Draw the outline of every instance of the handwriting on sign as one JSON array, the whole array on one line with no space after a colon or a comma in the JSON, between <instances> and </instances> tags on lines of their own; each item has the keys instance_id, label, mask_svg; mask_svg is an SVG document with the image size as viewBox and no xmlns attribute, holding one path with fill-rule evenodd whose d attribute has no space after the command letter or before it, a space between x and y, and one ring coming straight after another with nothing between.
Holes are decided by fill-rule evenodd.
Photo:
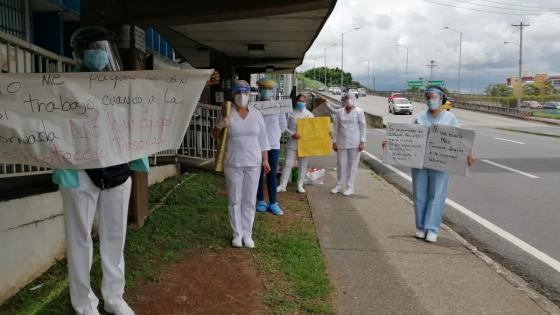
<instances>
[{"instance_id":1,"label":"handwriting on sign","mask_svg":"<svg viewBox=\"0 0 560 315\"><path fill-rule=\"evenodd\" d=\"M65 168L96 168L128 162L164 150L177 148L183 138L202 90L212 70L164 70L156 71L34 74L6 74L0 77L0 163L6 162Z\"/></svg>"},{"instance_id":2,"label":"handwriting on sign","mask_svg":"<svg viewBox=\"0 0 560 315\"><path fill-rule=\"evenodd\" d=\"M396 165L419 168L421 168L423 164L425 149L426 139L428 128L420 125L402 124L387 124L387 134L388 146L384 158L385 162L389 164Z\"/></svg>"},{"instance_id":3,"label":"handwriting on sign","mask_svg":"<svg viewBox=\"0 0 560 315\"><path fill-rule=\"evenodd\" d=\"M264 115L283 113L289 113L293 111L291 98L286 100L276 100L268 101L250 102L249 106L258 110Z\"/></svg>"}]
</instances>

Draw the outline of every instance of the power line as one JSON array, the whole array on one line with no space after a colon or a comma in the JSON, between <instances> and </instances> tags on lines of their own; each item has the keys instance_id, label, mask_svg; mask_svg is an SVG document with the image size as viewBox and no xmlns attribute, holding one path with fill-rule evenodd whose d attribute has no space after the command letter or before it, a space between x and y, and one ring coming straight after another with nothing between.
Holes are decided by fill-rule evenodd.
<instances>
[{"instance_id":1,"label":"power line","mask_svg":"<svg viewBox=\"0 0 560 315\"><path fill-rule=\"evenodd\" d=\"M551 10L560 10L560 8L548 8L532 6L524 5L520 4L508 3L496 1L488 0L477 0L480 1L491 3L507 5L520 7L531 8L539 8Z\"/></svg>"},{"instance_id":2,"label":"power line","mask_svg":"<svg viewBox=\"0 0 560 315\"><path fill-rule=\"evenodd\" d=\"M452 7L455 8L467 10L479 12L490 14L504 15L519 16L529 16L531 15L535 16L542 15L545 13L522 13L524 14L518 13L513 13L501 12L484 10L480 9L468 8L455 5L428 0L421 0L421 1L439 5L442 6Z\"/></svg>"},{"instance_id":3,"label":"power line","mask_svg":"<svg viewBox=\"0 0 560 315\"><path fill-rule=\"evenodd\" d=\"M499 6L484 4L469 2L469 5L486 7L504 10L517 11L524 12L522 11L537 12L544 13L548 13L552 11L558 11L555 13L560 13L560 9L523 9L500 6ZM462 0L448 0L451 1L458 2L464 4L466 3Z\"/></svg>"}]
</instances>

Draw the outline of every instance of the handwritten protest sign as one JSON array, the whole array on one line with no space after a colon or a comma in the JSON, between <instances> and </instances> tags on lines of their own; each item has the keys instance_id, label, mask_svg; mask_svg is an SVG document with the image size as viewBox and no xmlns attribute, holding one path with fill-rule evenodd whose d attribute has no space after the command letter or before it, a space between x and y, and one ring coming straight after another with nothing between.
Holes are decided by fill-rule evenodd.
<instances>
[{"instance_id":1,"label":"handwritten protest sign","mask_svg":"<svg viewBox=\"0 0 560 315\"><path fill-rule=\"evenodd\" d=\"M428 128L427 126L411 124L407 124L387 123L386 133L388 142L387 149L384 156L384 162L388 164L416 168L423 168Z\"/></svg>"},{"instance_id":2,"label":"handwritten protest sign","mask_svg":"<svg viewBox=\"0 0 560 315\"><path fill-rule=\"evenodd\" d=\"M298 156L303 157L320 156L332 154L332 148L330 132L330 117L317 117L315 118L304 118L297 120L296 126L297 132L301 137L298 141Z\"/></svg>"},{"instance_id":3,"label":"handwritten protest sign","mask_svg":"<svg viewBox=\"0 0 560 315\"><path fill-rule=\"evenodd\" d=\"M475 132L471 130L435 124L430 127L420 125L408 124L395 124L389 123L387 126L387 134L388 146L385 152L384 161L387 164L417 168L426 168L443 171L452 174L465 176L468 172L467 156L472 153L472 149L474 144Z\"/></svg>"},{"instance_id":4,"label":"handwritten protest sign","mask_svg":"<svg viewBox=\"0 0 560 315\"><path fill-rule=\"evenodd\" d=\"M471 130L435 124L430 129L428 133L427 144L425 156L424 167L427 168L448 172L452 174L464 176L468 174L467 156L471 154L475 136L475 132Z\"/></svg>"},{"instance_id":5,"label":"handwritten protest sign","mask_svg":"<svg viewBox=\"0 0 560 315\"><path fill-rule=\"evenodd\" d=\"M28 164L49 167L78 169L104 167L127 162L164 150L179 147L205 83L213 70L168 70L162 71L99 72L89 73L0 74L0 162Z\"/></svg>"},{"instance_id":6,"label":"handwritten protest sign","mask_svg":"<svg viewBox=\"0 0 560 315\"><path fill-rule=\"evenodd\" d=\"M289 113L293 112L292 101L290 98L285 100L279 100L263 101L253 102L249 103L249 106L258 110L264 115L276 114L281 113Z\"/></svg>"}]
</instances>

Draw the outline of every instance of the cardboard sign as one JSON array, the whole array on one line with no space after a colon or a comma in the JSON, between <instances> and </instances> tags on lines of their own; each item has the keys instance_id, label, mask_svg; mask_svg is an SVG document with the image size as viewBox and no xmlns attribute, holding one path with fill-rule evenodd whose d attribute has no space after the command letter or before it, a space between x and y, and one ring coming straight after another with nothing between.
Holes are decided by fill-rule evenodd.
<instances>
[{"instance_id":1,"label":"cardboard sign","mask_svg":"<svg viewBox=\"0 0 560 315\"><path fill-rule=\"evenodd\" d=\"M405 124L389 123L387 125L386 132L388 143L384 156L384 162L388 164L416 168L422 168L424 164L425 151L426 147L426 141L429 127L415 124Z\"/></svg>"},{"instance_id":2,"label":"cardboard sign","mask_svg":"<svg viewBox=\"0 0 560 315\"><path fill-rule=\"evenodd\" d=\"M468 174L467 156L471 154L474 143L475 136L475 132L471 130L435 124L430 127L412 124L397 124L389 123L387 126L387 135L388 145L384 157L384 162L391 165L404 166L414 168L427 168L464 176Z\"/></svg>"},{"instance_id":3,"label":"cardboard sign","mask_svg":"<svg viewBox=\"0 0 560 315\"><path fill-rule=\"evenodd\" d=\"M298 157L306 157L330 155L332 152L332 145L330 131L331 126L330 117L318 117L314 118L306 118L298 119L296 125L297 132L301 137L298 141Z\"/></svg>"},{"instance_id":4,"label":"cardboard sign","mask_svg":"<svg viewBox=\"0 0 560 315\"><path fill-rule=\"evenodd\" d=\"M285 100L279 100L263 101L253 102L249 103L249 106L258 110L264 115L276 114L281 113L289 113L293 112L292 101L290 98Z\"/></svg>"},{"instance_id":5,"label":"cardboard sign","mask_svg":"<svg viewBox=\"0 0 560 315\"><path fill-rule=\"evenodd\" d=\"M69 73L1 74L0 79L0 162L28 164L47 167L79 169L105 167L128 162L163 150L179 148L203 88L213 70L164 70L152 71Z\"/></svg>"}]
</instances>

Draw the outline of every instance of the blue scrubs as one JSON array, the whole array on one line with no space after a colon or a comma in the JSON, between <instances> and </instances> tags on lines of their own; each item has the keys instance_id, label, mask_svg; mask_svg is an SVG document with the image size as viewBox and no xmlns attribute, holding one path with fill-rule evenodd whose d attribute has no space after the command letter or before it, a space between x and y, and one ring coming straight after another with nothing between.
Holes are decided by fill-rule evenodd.
<instances>
[{"instance_id":1,"label":"blue scrubs","mask_svg":"<svg viewBox=\"0 0 560 315\"><path fill-rule=\"evenodd\" d=\"M416 221L416 228L419 230L429 231L437 234L439 230L443 215L443 211L447 194L449 181L449 173L425 168L419 169L412 168L413 197ZM429 111L424 111L414 118L412 123L430 126L433 124L440 124L455 127L460 127L454 114L447 111L442 111L434 118Z\"/></svg>"}]
</instances>

